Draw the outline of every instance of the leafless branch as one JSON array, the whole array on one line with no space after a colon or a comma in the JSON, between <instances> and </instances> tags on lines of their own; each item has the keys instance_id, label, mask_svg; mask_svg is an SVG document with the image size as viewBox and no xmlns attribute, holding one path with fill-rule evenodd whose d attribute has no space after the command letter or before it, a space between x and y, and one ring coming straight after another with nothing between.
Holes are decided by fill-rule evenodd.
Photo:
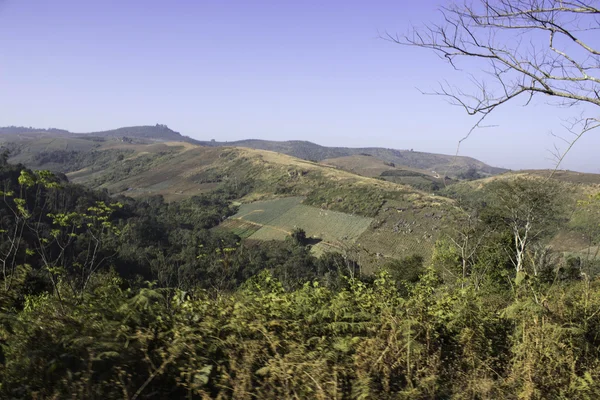
<instances>
[{"instance_id":1,"label":"leafless branch","mask_svg":"<svg viewBox=\"0 0 600 400\"><path fill-rule=\"evenodd\" d=\"M560 101L559 106L572 107L578 105L600 106L600 52L598 34L600 27L600 11L597 0L480 0L473 3L455 4L441 8L442 23L428 25L402 36L385 33L384 38L397 44L420 47L431 50L457 70L462 59L476 61L477 68L482 73L483 79L471 78L475 91L471 92L444 82L433 94L447 97L452 104L460 106L470 115L480 115L479 121L459 143L465 140L478 127L485 117L498 107L518 97L526 97L525 105L529 104L535 96L543 95ZM556 169L573 146L584 134L597 127L600 122L599 116L589 115L584 118L586 122L569 143L565 152L560 153L557 159Z\"/></svg>"}]
</instances>

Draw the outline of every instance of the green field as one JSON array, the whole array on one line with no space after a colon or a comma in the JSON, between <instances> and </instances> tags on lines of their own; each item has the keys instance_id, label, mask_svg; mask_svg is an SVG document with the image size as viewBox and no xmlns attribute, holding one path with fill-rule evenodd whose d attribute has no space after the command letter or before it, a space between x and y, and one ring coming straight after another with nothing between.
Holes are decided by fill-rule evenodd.
<instances>
[{"instance_id":1,"label":"green field","mask_svg":"<svg viewBox=\"0 0 600 400\"><path fill-rule=\"evenodd\" d=\"M260 229L262 228L257 224L236 219L229 219L219 225L218 229L224 229L228 230L232 232L241 238L248 238Z\"/></svg>"},{"instance_id":2,"label":"green field","mask_svg":"<svg viewBox=\"0 0 600 400\"><path fill-rule=\"evenodd\" d=\"M269 224L289 231L297 227L305 230L307 235L317 237L329 242L354 242L371 224L372 218L356 216L334 211L320 209L304 205L298 205L274 220Z\"/></svg>"},{"instance_id":3,"label":"green field","mask_svg":"<svg viewBox=\"0 0 600 400\"><path fill-rule=\"evenodd\" d=\"M262 201L241 205L238 213L225 222L224 228L231 227L232 232L242 231L246 237L255 240L283 240L295 228L300 228L306 231L307 236L322 239L325 245L332 247L338 247L346 243L354 243L371 224L372 218L351 215L334 211L321 209L301 204L303 197L290 197L274 200ZM248 235L251 228L247 226L260 227L255 233Z\"/></svg>"},{"instance_id":4,"label":"green field","mask_svg":"<svg viewBox=\"0 0 600 400\"><path fill-rule=\"evenodd\" d=\"M289 197L279 199L263 201L259 201L251 203L243 204L239 207L238 213L231 218L242 219L263 225L270 225L273 220L284 214L291 209L298 205L303 201L303 197Z\"/></svg>"}]
</instances>

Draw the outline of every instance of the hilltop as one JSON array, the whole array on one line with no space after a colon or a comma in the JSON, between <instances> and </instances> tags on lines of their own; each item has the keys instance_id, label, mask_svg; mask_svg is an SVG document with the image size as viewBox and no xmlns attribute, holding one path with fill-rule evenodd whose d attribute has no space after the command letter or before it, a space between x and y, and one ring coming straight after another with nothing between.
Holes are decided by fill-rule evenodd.
<instances>
[{"instance_id":1,"label":"hilltop","mask_svg":"<svg viewBox=\"0 0 600 400\"><path fill-rule=\"evenodd\" d=\"M409 150L400 150L374 147L356 148L322 146L308 141L274 141L250 139L230 142L208 141L199 141L172 130L165 125L158 124L150 126L134 126L88 133L75 133L61 129L41 129L21 127L0 127L0 143L13 143L12 150L14 154L21 151L33 153L50 149L69 150L69 147L81 148L82 143L77 140L94 140L98 142L111 139L139 143L178 141L212 147L240 147L277 152L306 160L319 162L342 157L363 156L375 157L383 162L418 170L426 174L457 177L474 170L480 176L488 176L506 172L505 169L493 167L471 157L446 155ZM75 140L72 146L67 142L49 143L54 139L61 139L62 141ZM21 143L18 147L13 144ZM28 150L28 145L33 147Z\"/></svg>"},{"instance_id":2,"label":"hilltop","mask_svg":"<svg viewBox=\"0 0 600 400\"><path fill-rule=\"evenodd\" d=\"M340 147L328 147L305 141L272 141L251 139L229 142L201 141L197 143L208 146L231 146L273 151L312 161L320 161L351 156L371 156L386 162L407 167L429 171L434 171L440 174L455 176L473 169L485 176L493 175L505 172L508 170L490 166L480 161L470 157L446 155L408 150L401 150L373 147L356 148Z\"/></svg>"},{"instance_id":3,"label":"hilltop","mask_svg":"<svg viewBox=\"0 0 600 400\"><path fill-rule=\"evenodd\" d=\"M90 138L88 137L101 138L133 138L154 140L161 141L183 141L196 142L192 139L182 135L163 124L158 124L154 125L125 127L109 130L86 133L76 133L61 129L52 128L44 129L28 127L18 127L14 126L6 127L0 127L0 143L13 140L34 139L38 139L44 137Z\"/></svg>"}]
</instances>

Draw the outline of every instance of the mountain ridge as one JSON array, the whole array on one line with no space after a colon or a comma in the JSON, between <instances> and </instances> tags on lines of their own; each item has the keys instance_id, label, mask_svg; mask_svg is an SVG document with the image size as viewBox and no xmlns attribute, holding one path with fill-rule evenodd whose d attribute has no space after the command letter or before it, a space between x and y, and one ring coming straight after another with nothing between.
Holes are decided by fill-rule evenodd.
<instances>
[{"instance_id":1,"label":"mountain ridge","mask_svg":"<svg viewBox=\"0 0 600 400\"><path fill-rule=\"evenodd\" d=\"M38 128L18 126L14 126L0 127L0 135L46 134L50 135L55 134L59 134L65 136L79 137L84 136L107 137L125 137L129 136L137 138L142 138L166 141L188 141L193 142L195 140L171 129L166 124L158 124L154 125L138 125L100 131L86 132L72 132L68 130L56 128Z\"/></svg>"},{"instance_id":2,"label":"mountain ridge","mask_svg":"<svg viewBox=\"0 0 600 400\"><path fill-rule=\"evenodd\" d=\"M154 141L182 141L198 145L213 147L243 147L252 149L273 151L306 160L318 162L328 159L360 155L376 157L386 162L456 177L473 169L483 176L497 175L508 170L491 166L481 161L471 157L449 155L417 151L377 147L362 147L356 148L346 147L324 146L309 141L301 140L277 141L258 139L247 139L235 141L197 140L173 130L162 124L124 127L110 130L82 133L75 133L57 128L41 129L21 127L0 127L0 142L2 142L2 135L7 136L13 135L17 139L36 137L49 137L53 135L85 139L94 137L103 138L115 138L121 140L128 140L132 138Z\"/></svg>"},{"instance_id":3,"label":"mountain ridge","mask_svg":"<svg viewBox=\"0 0 600 400\"><path fill-rule=\"evenodd\" d=\"M448 155L435 153L379 147L361 147L355 148L347 147L323 146L307 141L294 140L286 141L273 141L258 139L248 139L231 142L198 141L198 144L209 146L225 146L244 147L277 152L308 160L319 162L328 159L359 155L373 156L387 162L400 164L408 167L422 169L438 169L437 173L456 175L471 168L475 168L480 172L489 175L494 175L509 171L507 169L494 167L472 157Z\"/></svg>"}]
</instances>

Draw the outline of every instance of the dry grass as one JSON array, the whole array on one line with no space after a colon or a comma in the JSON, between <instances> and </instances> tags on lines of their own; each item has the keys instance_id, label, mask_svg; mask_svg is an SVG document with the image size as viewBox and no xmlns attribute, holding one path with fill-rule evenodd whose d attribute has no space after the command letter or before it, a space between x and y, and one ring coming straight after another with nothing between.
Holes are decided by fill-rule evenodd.
<instances>
[{"instance_id":1,"label":"dry grass","mask_svg":"<svg viewBox=\"0 0 600 400\"><path fill-rule=\"evenodd\" d=\"M353 155L354 156L349 156L327 159L321 161L321 164L333 166L360 175L370 177L379 177L383 172L387 171L402 170L430 176L434 178L437 176L430 171L398 165L396 166L391 166L385 163L385 161L373 156Z\"/></svg>"}]
</instances>

